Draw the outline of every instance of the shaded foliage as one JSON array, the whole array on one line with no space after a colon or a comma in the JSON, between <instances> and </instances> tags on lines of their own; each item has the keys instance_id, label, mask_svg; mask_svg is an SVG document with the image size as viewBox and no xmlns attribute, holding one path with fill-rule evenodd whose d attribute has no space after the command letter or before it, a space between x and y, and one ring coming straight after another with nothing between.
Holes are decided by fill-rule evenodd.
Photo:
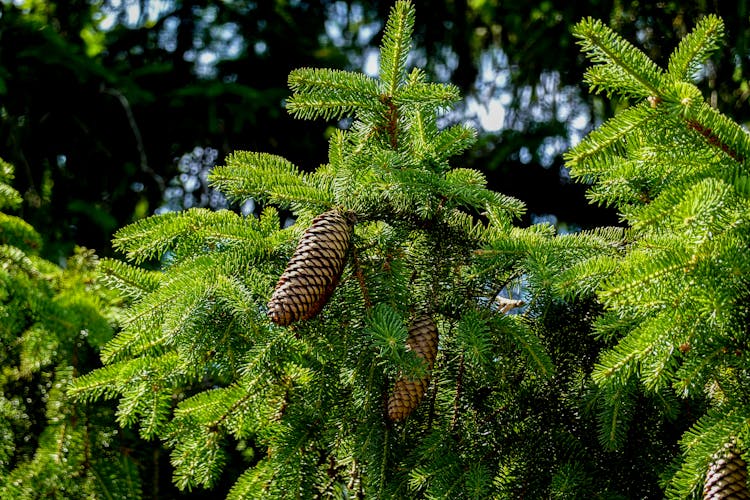
<instances>
[{"instance_id":1,"label":"shaded foliage","mask_svg":"<svg viewBox=\"0 0 750 500\"><path fill-rule=\"evenodd\" d=\"M191 1L118 3L77 0L68 2L31 2L21 9L8 1L0 3L0 90L2 105L0 153L19 168L18 187L25 197L24 216L51 239L44 251L53 256L64 255L74 241L107 252L109 237L120 225L154 211L172 177L179 175L176 159L198 147L217 149L220 158L235 149L261 149L275 152L286 143L284 154L308 170L323 161L326 153L318 139L326 131L324 124L295 122L280 111L288 92L281 84L294 67L317 66L362 69L372 54L373 34L382 26L389 5L381 2L219 2ZM728 46L707 66L700 85L711 92L718 106L744 122L746 59L732 55L744 53L749 29L742 22L747 0L735 4L695 2L554 3L505 3L489 0L416 3L423 13L415 34L415 57L437 80L451 80L483 107L498 98L504 105L486 108L505 129L480 135L480 145L464 156L464 163L490 171L489 184L529 202L529 216L553 214L561 221L587 227L614 220L612 212L586 209L581 187L567 182L559 154L591 125L609 116L615 107L579 92L581 60L567 28L584 14L606 19L629 39L637 40L659 63L702 14L713 12L725 17L734 46ZM476 121L480 110L471 106L460 113ZM570 121L580 114L583 129L570 131Z\"/></svg>"}]
</instances>

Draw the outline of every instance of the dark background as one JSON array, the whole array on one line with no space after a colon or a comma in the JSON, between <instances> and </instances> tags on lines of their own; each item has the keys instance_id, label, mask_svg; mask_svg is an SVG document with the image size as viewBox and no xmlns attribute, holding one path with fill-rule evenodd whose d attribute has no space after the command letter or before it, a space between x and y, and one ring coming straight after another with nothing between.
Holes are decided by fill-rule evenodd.
<instances>
[{"instance_id":1,"label":"dark background","mask_svg":"<svg viewBox=\"0 0 750 500\"><path fill-rule=\"evenodd\" d=\"M205 171L233 150L253 150L281 154L308 171L327 161L327 134L336 123L292 120L283 109L288 72L300 66L369 69L391 2L305 1L210 2L206 1L95 1L25 2L33 7L21 8L6 0L0 1L0 157L16 165L16 186L26 199L20 214L46 237L45 256L58 261L78 243L108 256L112 232L135 219L160 211L199 205L224 206L225 201L204 186ZM727 44L698 79L707 99L742 124L748 120L748 2L665 1L515 2L465 0L437 1L418 0L414 64L426 66L432 79L459 84L467 99L445 122L471 121L480 132L479 144L453 165L480 169L488 175L492 188L526 201L529 212L522 224L548 219L564 231L619 222L612 211L587 205L584 186L569 182L560 154L592 127L613 114L619 104L590 95L580 81L586 65L570 34L570 27L586 15L602 19L662 65L679 40L706 13L717 13L728 27Z\"/></svg>"}]
</instances>

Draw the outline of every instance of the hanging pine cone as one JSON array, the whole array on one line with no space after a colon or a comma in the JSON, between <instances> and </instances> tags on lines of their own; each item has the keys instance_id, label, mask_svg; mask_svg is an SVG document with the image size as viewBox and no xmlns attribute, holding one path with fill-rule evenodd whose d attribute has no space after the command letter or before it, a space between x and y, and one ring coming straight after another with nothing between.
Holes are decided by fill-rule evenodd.
<instances>
[{"instance_id":1,"label":"hanging pine cone","mask_svg":"<svg viewBox=\"0 0 750 500\"><path fill-rule=\"evenodd\" d=\"M343 270L351 236L352 222L336 211L328 211L316 217L303 235L292 257L277 284L268 306L268 316L276 324L285 326L297 321L310 319L320 312L333 292Z\"/></svg>"},{"instance_id":2,"label":"hanging pine cone","mask_svg":"<svg viewBox=\"0 0 750 500\"><path fill-rule=\"evenodd\" d=\"M421 315L413 322L409 330L407 345L417 356L425 360L427 364L427 375L417 380L402 377L396 381L393 391L388 401L388 416L391 421L399 421L405 419L419 404L427 388L429 381L429 373L432 369L437 354L438 338L437 326L429 315Z\"/></svg>"},{"instance_id":3,"label":"hanging pine cone","mask_svg":"<svg viewBox=\"0 0 750 500\"><path fill-rule=\"evenodd\" d=\"M739 451L731 444L727 444L725 453L715 460L713 462L707 472L703 495L704 500L743 500L750 499L750 490L748 490L747 481L748 473L746 463L741 457Z\"/></svg>"}]
</instances>

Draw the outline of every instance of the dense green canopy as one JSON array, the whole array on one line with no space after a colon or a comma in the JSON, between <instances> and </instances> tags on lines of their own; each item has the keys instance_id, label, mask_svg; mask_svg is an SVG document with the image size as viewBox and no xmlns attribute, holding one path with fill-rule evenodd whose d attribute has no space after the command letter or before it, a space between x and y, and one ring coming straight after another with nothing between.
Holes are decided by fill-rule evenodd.
<instances>
[{"instance_id":1,"label":"dense green canopy","mask_svg":"<svg viewBox=\"0 0 750 500\"><path fill-rule=\"evenodd\" d=\"M1 1L0 6L0 156L18 167L17 184L25 199L23 215L50 240L45 252L55 259L67 253L74 240L107 255L113 231L129 221L154 212L172 181L169 207L208 203L204 184L196 182L201 171L237 148L282 153L309 171L327 158L321 135L329 133L323 123L293 121L283 109L288 72L304 66L362 69L370 65L390 2L357 1L290 2L182 1ZM722 110L729 110L741 122L747 118L746 47L750 30L746 22L747 2L573 2L417 1L416 56L436 80L453 81L468 98L467 105L448 120L471 120L483 131L480 145L464 158L465 165L487 170L490 184L529 203L529 217L552 214L564 222L586 226L615 220L612 213L587 209L582 187L568 183L559 155L594 124L612 113L609 103L591 98L581 86L582 60L571 39L570 26L585 15L605 19L626 38L637 41L659 63L704 13L722 14L732 41L701 80Z\"/></svg>"},{"instance_id":2,"label":"dense green canopy","mask_svg":"<svg viewBox=\"0 0 750 500\"><path fill-rule=\"evenodd\" d=\"M76 1L0 0L0 498L216 498L656 498L694 498L728 481L747 491L750 342L749 338L750 142L747 127L747 4L689 2L570 4L483 1L399 2Z\"/></svg>"}]
</instances>

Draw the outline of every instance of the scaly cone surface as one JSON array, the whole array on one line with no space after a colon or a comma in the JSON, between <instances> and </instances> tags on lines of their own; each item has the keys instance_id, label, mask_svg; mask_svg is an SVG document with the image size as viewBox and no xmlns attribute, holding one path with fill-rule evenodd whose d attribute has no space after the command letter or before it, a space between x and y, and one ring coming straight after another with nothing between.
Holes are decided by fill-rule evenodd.
<instances>
[{"instance_id":1,"label":"scaly cone surface","mask_svg":"<svg viewBox=\"0 0 750 500\"><path fill-rule=\"evenodd\" d=\"M747 486L747 478L748 474L746 462L742 459L738 451L730 445L722 456L712 463L707 473L703 499L708 500L741 500L750 499L750 491Z\"/></svg>"},{"instance_id":2,"label":"scaly cone surface","mask_svg":"<svg viewBox=\"0 0 750 500\"><path fill-rule=\"evenodd\" d=\"M427 373L424 377L417 379L402 377L396 382L393 392L388 401L388 418L393 421L400 421L405 419L419 404L423 397L429 383L429 373L432 369L437 354L438 338L438 330L432 318L427 314L417 317L410 328L407 343L408 347L419 357L425 360L427 364Z\"/></svg>"},{"instance_id":3,"label":"scaly cone surface","mask_svg":"<svg viewBox=\"0 0 750 500\"><path fill-rule=\"evenodd\" d=\"M345 264L346 257L350 242L352 229L352 223L337 211L328 211L316 217L309 228L305 232L278 283L268 304L268 316L276 324L286 326L297 321L310 319L319 313L327 302L337 285Z\"/></svg>"}]
</instances>

